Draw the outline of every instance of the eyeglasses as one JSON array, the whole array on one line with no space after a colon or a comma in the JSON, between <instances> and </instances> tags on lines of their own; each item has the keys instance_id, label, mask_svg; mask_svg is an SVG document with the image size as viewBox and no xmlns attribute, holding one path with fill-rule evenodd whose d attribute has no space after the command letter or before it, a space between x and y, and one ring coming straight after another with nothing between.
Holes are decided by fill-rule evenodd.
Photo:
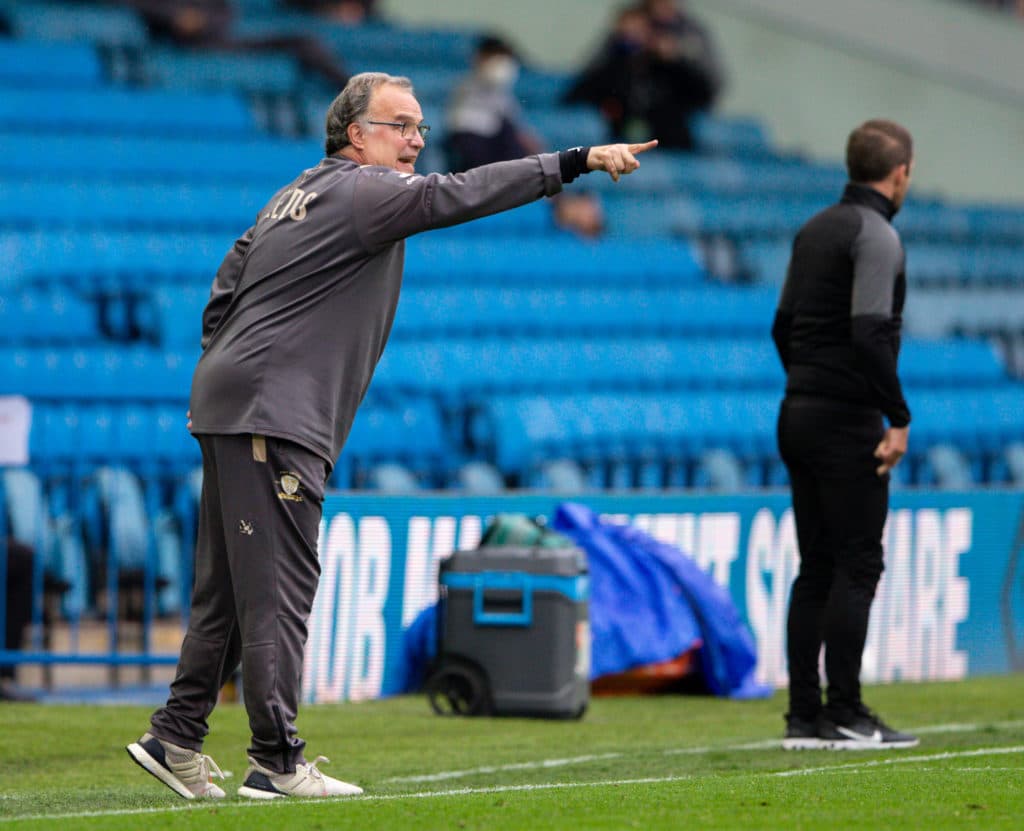
<instances>
[{"instance_id":1,"label":"eyeglasses","mask_svg":"<svg viewBox=\"0 0 1024 831\"><path fill-rule=\"evenodd\" d=\"M424 124L415 125L410 122L401 122L383 121L367 120L366 123L374 125L389 126L398 129L402 138L409 138L409 130L416 130L419 134L421 138L425 141L431 129L430 125Z\"/></svg>"}]
</instances>

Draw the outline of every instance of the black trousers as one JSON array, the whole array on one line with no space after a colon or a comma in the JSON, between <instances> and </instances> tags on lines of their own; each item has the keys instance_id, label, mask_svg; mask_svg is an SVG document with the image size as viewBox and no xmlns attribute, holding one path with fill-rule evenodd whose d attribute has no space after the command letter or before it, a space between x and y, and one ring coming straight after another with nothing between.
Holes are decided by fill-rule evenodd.
<instances>
[{"instance_id":1,"label":"black trousers","mask_svg":"<svg viewBox=\"0 0 1024 831\"><path fill-rule=\"evenodd\" d=\"M319 579L318 537L328 466L318 455L296 444L276 438L245 435L199 435L203 458L203 478L191 613L168 703L151 716L152 735L199 752L208 731L208 718L217 701L219 692L241 661L244 700L252 736L248 755L272 770L291 773L305 758L295 724L300 697L307 626Z\"/></svg>"},{"instance_id":2,"label":"black trousers","mask_svg":"<svg viewBox=\"0 0 1024 831\"><path fill-rule=\"evenodd\" d=\"M7 553L5 636L5 648L9 650L20 650L23 645L25 631L31 621L32 612L33 550L9 535L6 539ZM0 679L15 679L15 665L0 666Z\"/></svg>"},{"instance_id":3,"label":"black trousers","mask_svg":"<svg viewBox=\"0 0 1024 831\"><path fill-rule=\"evenodd\" d=\"M871 607L883 567L882 535L888 509L889 476L879 476L873 452L885 431L879 412L819 399L789 397L781 406L778 422L778 448L789 472L801 565L791 593L787 625L790 716L812 720L823 710L818 661L824 644L827 685L824 714L841 723L849 721L854 711L862 704L859 678Z\"/></svg>"}]
</instances>

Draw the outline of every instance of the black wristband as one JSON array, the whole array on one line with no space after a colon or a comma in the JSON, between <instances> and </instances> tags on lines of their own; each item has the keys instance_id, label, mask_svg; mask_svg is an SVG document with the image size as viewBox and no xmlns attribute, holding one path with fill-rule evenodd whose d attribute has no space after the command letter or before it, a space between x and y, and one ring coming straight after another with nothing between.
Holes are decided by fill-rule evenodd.
<instances>
[{"instance_id":1,"label":"black wristband","mask_svg":"<svg viewBox=\"0 0 1024 831\"><path fill-rule=\"evenodd\" d=\"M559 152L559 161L561 177L563 184L568 184L579 176L590 172L587 166L587 158L591 147L577 147Z\"/></svg>"}]
</instances>

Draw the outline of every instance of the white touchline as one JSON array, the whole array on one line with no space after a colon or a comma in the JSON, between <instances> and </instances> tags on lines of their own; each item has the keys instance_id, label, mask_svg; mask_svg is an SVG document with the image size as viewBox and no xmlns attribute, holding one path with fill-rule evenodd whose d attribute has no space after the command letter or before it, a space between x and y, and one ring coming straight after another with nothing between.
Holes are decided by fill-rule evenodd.
<instances>
[{"instance_id":1,"label":"white touchline","mask_svg":"<svg viewBox=\"0 0 1024 831\"><path fill-rule=\"evenodd\" d=\"M384 794L365 794L361 796L339 797L331 802L375 802L411 799L426 799L489 794L666 783L694 780L694 775L670 775L662 777L650 777L582 782L540 783L483 787L469 787L438 791ZM98 817L143 815L215 809L219 812L236 809L258 808L262 810L276 810L286 806L309 804L308 800L278 800L270 801L254 800L238 802L208 802L159 808L123 809L56 814L43 814L0 817L0 825L12 822L24 822ZM924 754L835 766L769 773L755 772L746 775L753 777L784 777L890 764L933 761L946 759L1017 753L1024 753L1024 746L1014 746L942 753L930 755Z\"/></svg>"},{"instance_id":2,"label":"white touchline","mask_svg":"<svg viewBox=\"0 0 1024 831\"><path fill-rule=\"evenodd\" d=\"M626 757L626 753L619 752L612 753L530 761L457 770L441 771L432 773L388 778L382 781L389 783L437 782L461 778L514 771L539 770ZM719 746L702 746L667 749L653 752L668 755L699 755L711 752L779 749L781 742L778 738L744 743ZM942 725L932 725L913 729L921 734L935 734L968 732L988 727L1011 729L1024 726L1024 720L986 723L953 723Z\"/></svg>"},{"instance_id":3,"label":"white touchline","mask_svg":"<svg viewBox=\"0 0 1024 831\"><path fill-rule=\"evenodd\" d=\"M620 758L624 755L620 751L602 754L593 754L557 759L549 759L532 762L513 763L497 766L486 766L465 770L456 770L386 779L385 782L430 782L493 773L538 769L547 769L603 760Z\"/></svg>"},{"instance_id":4,"label":"white touchline","mask_svg":"<svg viewBox=\"0 0 1024 831\"><path fill-rule=\"evenodd\" d=\"M368 801L375 802L411 799L424 799L517 792L666 783L693 779L691 775L674 775L670 776L581 782L543 783L454 789L439 791L385 794L365 794L360 796L340 797L329 800L333 804ZM262 810L280 809L286 806L309 805L311 800L284 800L254 800L237 802L207 801L196 804L178 805L161 808L121 809L102 811L89 811L59 814L43 814L0 817L0 825L11 822L22 822L100 817L141 815L209 810L213 809L219 812L234 809L258 808Z\"/></svg>"},{"instance_id":5,"label":"white touchline","mask_svg":"<svg viewBox=\"0 0 1024 831\"><path fill-rule=\"evenodd\" d=\"M1020 753L1024 753L1024 745L1011 747L983 748L966 751L956 751L934 754L920 754L908 756L901 756L885 759L877 759L845 764L776 772L766 775L774 777L790 777L868 768L922 762L930 762L948 759Z\"/></svg>"}]
</instances>

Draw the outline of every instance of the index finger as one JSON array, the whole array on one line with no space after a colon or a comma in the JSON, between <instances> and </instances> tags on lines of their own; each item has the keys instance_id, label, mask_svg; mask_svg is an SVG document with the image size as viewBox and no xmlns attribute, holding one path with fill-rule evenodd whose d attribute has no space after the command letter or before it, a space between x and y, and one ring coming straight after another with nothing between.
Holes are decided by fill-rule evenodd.
<instances>
[{"instance_id":1,"label":"index finger","mask_svg":"<svg viewBox=\"0 0 1024 831\"><path fill-rule=\"evenodd\" d=\"M658 145L658 139L654 139L643 143L633 144L629 144L628 147L629 152L635 154L645 152L652 149Z\"/></svg>"}]
</instances>

